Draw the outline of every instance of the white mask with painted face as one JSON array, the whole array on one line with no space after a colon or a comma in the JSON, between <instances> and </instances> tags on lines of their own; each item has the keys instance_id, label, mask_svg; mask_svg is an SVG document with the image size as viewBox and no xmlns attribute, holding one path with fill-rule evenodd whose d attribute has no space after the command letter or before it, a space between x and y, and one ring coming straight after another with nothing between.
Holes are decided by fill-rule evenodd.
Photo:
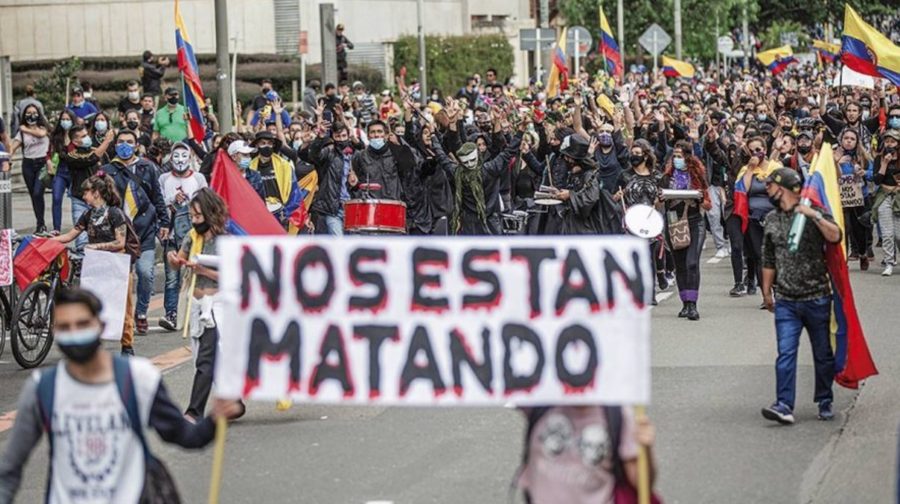
<instances>
[{"instance_id":1,"label":"white mask with painted face","mask_svg":"<svg viewBox=\"0 0 900 504\"><path fill-rule=\"evenodd\" d=\"M465 168L469 170L476 169L478 162L478 155L479 155L477 150L473 150L472 152L466 155L460 157L460 161Z\"/></svg>"},{"instance_id":2,"label":"white mask with painted face","mask_svg":"<svg viewBox=\"0 0 900 504\"><path fill-rule=\"evenodd\" d=\"M183 149L174 149L171 154L171 163L175 172L182 173L188 170L191 166L190 151Z\"/></svg>"}]
</instances>

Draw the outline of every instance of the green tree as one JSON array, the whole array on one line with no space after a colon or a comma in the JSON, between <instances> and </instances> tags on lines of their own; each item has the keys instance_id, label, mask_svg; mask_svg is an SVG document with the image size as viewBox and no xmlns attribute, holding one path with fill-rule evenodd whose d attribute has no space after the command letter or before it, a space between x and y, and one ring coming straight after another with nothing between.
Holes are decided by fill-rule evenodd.
<instances>
[{"instance_id":1,"label":"green tree","mask_svg":"<svg viewBox=\"0 0 900 504\"><path fill-rule=\"evenodd\" d=\"M63 109L66 104L66 98L67 84L69 89L79 84L76 73L82 69L82 62L77 56L73 58L59 61L55 63L51 71L37 79L34 85L37 97L43 104L47 113L58 111Z\"/></svg>"},{"instance_id":2,"label":"green tree","mask_svg":"<svg viewBox=\"0 0 900 504\"><path fill-rule=\"evenodd\" d=\"M487 68L496 68L499 74L498 79L503 81L513 73L513 49L505 36L501 35L463 36L426 36L426 57L428 65L428 87L441 89L443 93L455 93L465 82L466 77L479 73L483 75ZM418 77L418 53L417 36L405 36L399 38L394 46L394 69L407 68L407 84Z\"/></svg>"}]
</instances>

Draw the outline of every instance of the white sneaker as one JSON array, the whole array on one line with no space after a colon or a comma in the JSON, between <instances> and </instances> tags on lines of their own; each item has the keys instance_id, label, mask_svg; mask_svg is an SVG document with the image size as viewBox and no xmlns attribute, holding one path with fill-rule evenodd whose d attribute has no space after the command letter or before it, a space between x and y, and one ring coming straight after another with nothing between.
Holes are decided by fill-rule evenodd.
<instances>
[{"instance_id":1,"label":"white sneaker","mask_svg":"<svg viewBox=\"0 0 900 504\"><path fill-rule=\"evenodd\" d=\"M723 259L730 256L730 251L726 249L722 248L724 249L719 249L716 253L714 257L716 258Z\"/></svg>"},{"instance_id":2,"label":"white sneaker","mask_svg":"<svg viewBox=\"0 0 900 504\"><path fill-rule=\"evenodd\" d=\"M882 276L888 277L893 275L893 265L888 264L885 268L882 273Z\"/></svg>"}]
</instances>

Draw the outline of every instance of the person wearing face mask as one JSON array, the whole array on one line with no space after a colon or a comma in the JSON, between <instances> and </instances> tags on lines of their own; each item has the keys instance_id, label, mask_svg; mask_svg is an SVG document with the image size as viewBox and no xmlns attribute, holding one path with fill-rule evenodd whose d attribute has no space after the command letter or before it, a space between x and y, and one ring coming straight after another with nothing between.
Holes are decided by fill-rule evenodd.
<instances>
[{"instance_id":1,"label":"person wearing face mask","mask_svg":"<svg viewBox=\"0 0 900 504\"><path fill-rule=\"evenodd\" d=\"M44 185L41 180L40 175L42 169L49 163L50 141L51 126L35 105L27 105L19 118L20 126L15 138L11 142L9 152L11 157L21 146L23 153L23 158L21 168L31 200L36 222L36 232L41 233L46 232L45 217Z\"/></svg>"},{"instance_id":2,"label":"person wearing face mask","mask_svg":"<svg viewBox=\"0 0 900 504\"><path fill-rule=\"evenodd\" d=\"M190 147L184 143L176 143L172 148L169 159L164 167L169 169L160 176L159 181L168 210L171 224L171 232L164 244L164 251L181 244L191 227L188 203L199 190L207 186L206 178L194 170L195 161ZM178 301L181 285L181 275L166 262L165 264L164 317L159 320L159 326L169 331L176 331Z\"/></svg>"},{"instance_id":3,"label":"person wearing face mask","mask_svg":"<svg viewBox=\"0 0 900 504\"><path fill-rule=\"evenodd\" d=\"M389 132L387 125L383 122L376 120L369 124L367 130L369 141L367 148L354 153L351 162L351 170L357 183L350 184L354 187L359 183L371 183L380 185L380 189L368 191L370 198L403 201L404 195L401 180L401 159L410 159L412 155L409 145ZM390 135L391 141L387 141Z\"/></svg>"},{"instance_id":4,"label":"person wearing face mask","mask_svg":"<svg viewBox=\"0 0 900 504\"><path fill-rule=\"evenodd\" d=\"M794 423L793 411L795 399L797 352L802 331L805 327L809 335L815 367L815 400L818 404L818 417L821 421L834 419L832 385L836 369L830 339L830 330L832 306L831 283L826 265L825 243L841 243L841 230L823 207L800 205L802 184L798 173L789 168L778 168L766 178L767 193L776 208L766 218L762 261L763 273L762 287L765 308L774 313L778 353L775 366L776 376L776 401L770 406L762 409L763 418L787 425ZM794 218L799 213L810 219L805 226L796 252L788 251L788 238Z\"/></svg>"},{"instance_id":5,"label":"person wearing face mask","mask_svg":"<svg viewBox=\"0 0 900 504\"><path fill-rule=\"evenodd\" d=\"M135 312L137 333L143 335L148 331L147 315L150 299L153 293L155 270L155 250L157 236L163 243L167 239L170 227L169 215L159 182L159 170L153 162L140 157L137 152L137 137L131 130L122 130L116 135L115 144L116 157L102 169L113 177L118 193L122 195L122 205L128 217L133 221L135 230L141 242L141 257L136 261L137 283L137 299Z\"/></svg>"},{"instance_id":6,"label":"person wearing face mask","mask_svg":"<svg viewBox=\"0 0 900 504\"><path fill-rule=\"evenodd\" d=\"M879 226L881 236L885 267L881 276L891 276L896 262L896 255L897 245L900 240L900 191L900 130L888 129L883 135L881 141L881 151L875 161L875 168L873 181L878 188L872 204L873 212L873 222Z\"/></svg>"},{"instance_id":7,"label":"person wearing face mask","mask_svg":"<svg viewBox=\"0 0 900 504\"><path fill-rule=\"evenodd\" d=\"M69 143L66 147L65 152L60 156L61 162L65 164L69 173L69 184L68 189L71 203L72 221L77 223L83 214L91 208L84 198L83 184L98 171L101 160L115 136L109 131L101 144L95 147L87 130L83 125L73 125L68 132ZM88 238L86 234L82 233L76 239L76 248L73 257L80 258Z\"/></svg>"},{"instance_id":8,"label":"person wearing face mask","mask_svg":"<svg viewBox=\"0 0 900 504\"><path fill-rule=\"evenodd\" d=\"M811 130L801 130L796 137L796 152L790 156L789 160L785 165L795 170L801 175L801 179L804 180L809 176L809 168L816 153L814 146L814 136Z\"/></svg>"},{"instance_id":9,"label":"person wearing face mask","mask_svg":"<svg viewBox=\"0 0 900 504\"><path fill-rule=\"evenodd\" d=\"M115 135L115 129L111 127L109 120L105 113L101 111L97 113L89 123L91 130L91 137L95 145L100 145L108 132L112 130ZM108 150L105 155L102 161L107 162L115 156L114 150Z\"/></svg>"},{"instance_id":10,"label":"person wearing face mask","mask_svg":"<svg viewBox=\"0 0 900 504\"><path fill-rule=\"evenodd\" d=\"M25 380L20 394L18 411L12 433L0 461L0 502L12 502L18 492L27 460L46 432L51 447L47 468L46 502L65 502L73 495L91 495L94 503L139 502L147 484L147 456L152 456L146 440L153 429L163 441L188 449L201 449L214 440L216 418L236 418L244 409L239 402L216 399L210 415L193 424L182 417L179 407L172 401L160 373L149 360L139 358L123 359L113 356L103 348L100 337L105 327L101 319L102 303L92 292L76 288L58 289L53 301L53 334L64 359ZM79 472L96 468L99 459L106 462L101 477L82 477Z\"/></svg>"},{"instance_id":11,"label":"person wearing face mask","mask_svg":"<svg viewBox=\"0 0 900 504\"><path fill-rule=\"evenodd\" d=\"M85 99L84 91L81 87L77 86L72 89L71 103L69 106L69 110L81 119L88 121L92 119L92 117L100 111L94 105Z\"/></svg>"},{"instance_id":12,"label":"person wearing face mask","mask_svg":"<svg viewBox=\"0 0 900 504\"><path fill-rule=\"evenodd\" d=\"M128 112L133 110L138 112L142 109L141 100L141 94L139 88L139 82L132 80L127 83L126 90L126 95L120 99L117 109L118 115L118 120L119 124L124 125L126 124L126 116Z\"/></svg>"},{"instance_id":13,"label":"person wearing face mask","mask_svg":"<svg viewBox=\"0 0 900 504\"><path fill-rule=\"evenodd\" d=\"M168 87L165 92L166 106L158 110L155 115L153 123L153 139L162 136L173 142L179 142L184 140L188 135L188 121L186 108L180 104L180 94L176 88Z\"/></svg>"},{"instance_id":14,"label":"person wearing face mask","mask_svg":"<svg viewBox=\"0 0 900 504\"><path fill-rule=\"evenodd\" d=\"M562 234L569 235L582 235L601 234L602 228L595 210L601 197L601 184L596 164L591 160L589 142L577 134L565 138L560 149L560 155L568 168L569 174L567 188L559 191L555 198L561 200Z\"/></svg>"},{"instance_id":15,"label":"person wearing face mask","mask_svg":"<svg viewBox=\"0 0 900 504\"><path fill-rule=\"evenodd\" d=\"M890 107L887 118L886 124L887 128L893 130L900 131L900 104L895 104Z\"/></svg>"},{"instance_id":16,"label":"person wearing face mask","mask_svg":"<svg viewBox=\"0 0 900 504\"><path fill-rule=\"evenodd\" d=\"M63 199L66 191L71 184L71 178L65 156L70 143L69 132L74 124L74 115L64 109L60 114L57 124L50 135L50 153L51 161L55 167L52 184L52 210L53 232L57 234L61 231Z\"/></svg>"},{"instance_id":17,"label":"person wearing face mask","mask_svg":"<svg viewBox=\"0 0 900 504\"><path fill-rule=\"evenodd\" d=\"M218 338L217 323L220 307L215 297L218 291L219 274L217 269L201 265L197 261L198 254L217 255L216 245L218 238L227 234L225 227L228 217L228 212L225 201L209 188L204 188L197 191L189 203L189 209L192 228L185 237L179 250L169 252L166 257L170 266L176 269L187 267L192 269L196 280L194 284L193 300L191 304L190 331L192 350L195 357L195 372L189 404L184 417L195 423L202 418L213 384L213 376Z\"/></svg>"},{"instance_id":18,"label":"person wearing face mask","mask_svg":"<svg viewBox=\"0 0 900 504\"><path fill-rule=\"evenodd\" d=\"M700 257L705 236L704 211L708 211L711 206L705 169L699 159L692 154L692 145L686 141L680 141L675 144L672 156L665 167L662 187L679 190L696 190L701 192L703 200L669 200L664 204L671 233L671 224L683 218L687 218L690 242L687 247L675 251L670 237L669 248L673 249L676 276L679 293L683 306L677 317L695 321L700 317L697 307L700 283Z\"/></svg>"},{"instance_id":19,"label":"person wearing face mask","mask_svg":"<svg viewBox=\"0 0 900 504\"><path fill-rule=\"evenodd\" d=\"M874 258L874 252L869 250L872 238L871 234L870 218L864 215L870 207L868 182L872 177L874 165L867 150L859 143L860 139L856 129L847 128L838 136L840 145L835 148L834 157L840 169L840 179L842 203L846 237L848 241L849 261L859 260L862 272L868 270L870 258Z\"/></svg>"},{"instance_id":20,"label":"person wearing face mask","mask_svg":"<svg viewBox=\"0 0 900 504\"><path fill-rule=\"evenodd\" d=\"M599 133L597 137L598 147L593 153L594 160L598 168L598 175L602 188L613 190L620 174L629 164L629 152L620 129L610 123L604 123L599 128ZM575 131L585 136L586 132L582 126L582 116L581 109L583 100L580 94L576 94L574 108Z\"/></svg>"},{"instance_id":21,"label":"person wearing face mask","mask_svg":"<svg viewBox=\"0 0 900 504\"><path fill-rule=\"evenodd\" d=\"M235 140L228 143L227 152L229 156L241 172L245 179L257 193L263 201L265 199L265 191L260 173L258 171L250 169L253 155L257 151L249 145L243 140Z\"/></svg>"},{"instance_id":22,"label":"person wearing face mask","mask_svg":"<svg viewBox=\"0 0 900 504\"><path fill-rule=\"evenodd\" d=\"M291 161L281 155L281 142L271 133L267 131L257 133L252 145L257 150L256 155L251 161L250 169L256 171L260 174L263 184L266 204L270 211L287 230L289 219L298 208L301 203L300 193L297 184L297 177Z\"/></svg>"},{"instance_id":23,"label":"person wearing face mask","mask_svg":"<svg viewBox=\"0 0 900 504\"><path fill-rule=\"evenodd\" d=\"M321 120L317 129L317 137L309 147L309 156L318 174L318 190L310 208L312 222L317 233L335 236L343 235L344 209L343 203L350 199L349 184L354 148L350 140L348 129L342 124L337 124L332 127L330 140L328 136L328 130Z\"/></svg>"}]
</instances>

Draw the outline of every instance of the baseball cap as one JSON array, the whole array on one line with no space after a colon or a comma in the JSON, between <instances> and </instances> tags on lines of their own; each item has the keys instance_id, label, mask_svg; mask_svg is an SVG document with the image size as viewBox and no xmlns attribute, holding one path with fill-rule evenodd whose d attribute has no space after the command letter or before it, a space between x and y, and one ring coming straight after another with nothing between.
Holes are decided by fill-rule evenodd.
<instances>
[{"instance_id":1,"label":"baseball cap","mask_svg":"<svg viewBox=\"0 0 900 504\"><path fill-rule=\"evenodd\" d=\"M766 183L772 183L780 186L793 192L799 192L802 186L802 182L798 173L793 169L784 167L774 170L766 179Z\"/></svg>"},{"instance_id":2,"label":"baseball cap","mask_svg":"<svg viewBox=\"0 0 900 504\"><path fill-rule=\"evenodd\" d=\"M256 150L248 145L244 140L236 140L230 144L227 151L229 156L233 156L238 153L245 154L253 154Z\"/></svg>"}]
</instances>

